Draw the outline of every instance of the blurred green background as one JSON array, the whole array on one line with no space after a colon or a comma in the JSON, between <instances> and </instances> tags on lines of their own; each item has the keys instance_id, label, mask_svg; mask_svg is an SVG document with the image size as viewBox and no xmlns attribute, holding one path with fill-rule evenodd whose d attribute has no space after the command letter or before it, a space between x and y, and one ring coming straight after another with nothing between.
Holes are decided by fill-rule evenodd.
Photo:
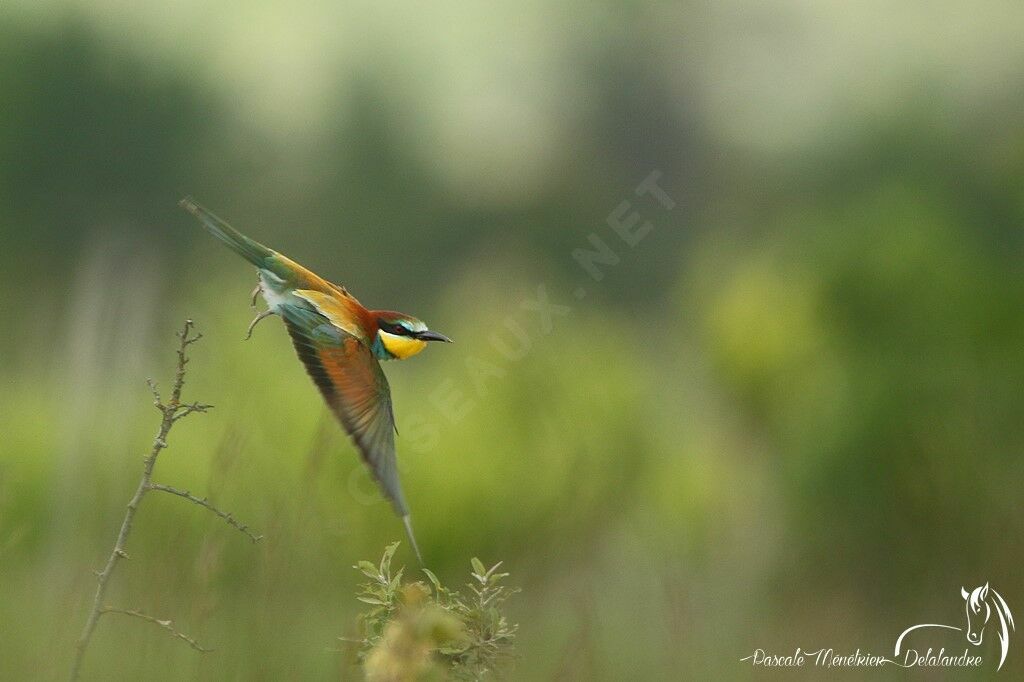
<instances>
[{"instance_id":1,"label":"blurred green background","mask_svg":"<svg viewBox=\"0 0 1024 682\"><path fill-rule=\"evenodd\" d=\"M62 679L105 560L158 423L144 378L170 383L175 331L188 315L206 336L195 350L185 397L217 406L176 426L156 480L206 493L267 536L258 546L202 510L169 496L146 498L108 601L170 619L216 652L200 655L151 626L114 616L102 620L85 665L86 679L290 680L356 678L336 638L354 633L356 559L372 559L403 532L302 370L279 323L268 322L243 343L253 269L203 233L175 203L189 193L241 229L352 290L366 305L410 311L457 341L387 368L395 398L403 479L427 562L446 582L459 584L472 556L503 562L523 591L509 606L521 630L515 680L730 679L766 676L738 661L756 648L888 652L902 629L917 622L962 623L960 588L991 582L1016 610L1024 609L1024 460L1024 116L1024 7L1016 0L885 3L776 2L224 3L7 0L0 8L0 240L5 285L0 290L0 679ZM626 200L653 228L629 248L607 222ZM591 248L594 234L620 259L595 282L572 255ZM550 321L527 308L540 288L571 311ZM675 208L634 190L654 170ZM1006 679L1024 671L1024 651L1012 637ZM994 674L995 640L987 636L981 678ZM960 651L960 636L935 634L929 643ZM891 671L848 673L851 679L902 677Z\"/></svg>"}]
</instances>

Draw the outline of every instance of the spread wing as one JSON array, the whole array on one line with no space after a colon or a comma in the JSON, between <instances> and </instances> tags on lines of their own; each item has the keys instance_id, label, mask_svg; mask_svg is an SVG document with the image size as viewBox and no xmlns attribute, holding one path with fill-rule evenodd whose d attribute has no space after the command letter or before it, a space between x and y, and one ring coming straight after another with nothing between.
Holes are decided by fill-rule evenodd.
<instances>
[{"instance_id":1,"label":"spread wing","mask_svg":"<svg viewBox=\"0 0 1024 682\"><path fill-rule=\"evenodd\" d=\"M378 482L398 513L406 522L409 514L399 479L396 461L394 417L389 386L381 367L370 351L359 339L340 329L318 312L290 304L283 304L279 309L298 355L329 406L354 441Z\"/></svg>"}]
</instances>

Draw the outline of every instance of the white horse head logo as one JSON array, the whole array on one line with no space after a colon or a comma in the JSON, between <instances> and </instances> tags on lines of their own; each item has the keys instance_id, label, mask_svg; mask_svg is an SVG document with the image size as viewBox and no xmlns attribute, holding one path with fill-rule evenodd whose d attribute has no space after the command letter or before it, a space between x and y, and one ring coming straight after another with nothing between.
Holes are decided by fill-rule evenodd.
<instances>
[{"instance_id":1,"label":"white horse head logo","mask_svg":"<svg viewBox=\"0 0 1024 682\"><path fill-rule=\"evenodd\" d=\"M1012 615L1005 601L1000 594L986 584L976 588L969 592L963 586L960 593L965 602L965 608L967 619L966 635L969 642L975 645L980 645L983 640L984 631L994 613L999 618L997 634L1001 647L1000 668L1005 660L1009 644L1009 631L1015 627Z\"/></svg>"},{"instance_id":2,"label":"white horse head logo","mask_svg":"<svg viewBox=\"0 0 1024 682\"><path fill-rule=\"evenodd\" d=\"M961 595L964 600L967 620L967 628L937 624L919 624L906 629L897 640L894 653L899 656L901 652L903 640L910 631L922 628L939 628L965 632L969 643L976 646L982 643L985 629L995 613L998 620L996 633L1000 643L1000 659L997 670L1001 668L1006 658L1009 646L1009 632L1015 629L1012 615L1005 601L1000 594L987 583L969 591L961 586Z\"/></svg>"}]
</instances>

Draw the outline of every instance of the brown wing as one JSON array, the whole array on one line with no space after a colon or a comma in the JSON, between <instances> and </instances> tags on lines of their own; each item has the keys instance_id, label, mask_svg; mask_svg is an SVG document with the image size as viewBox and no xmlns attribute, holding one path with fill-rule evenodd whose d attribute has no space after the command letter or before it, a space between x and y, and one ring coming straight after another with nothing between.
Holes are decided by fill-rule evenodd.
<instances>
[{"instance_id":1,"label":"brown wing","mask_svg":"<svg viewBox=\"0 0 1024 682\"><path fill-rule=\"evenodd\" d=\"M299 357L327 403L354 441L378 482L400 516L405 517L409 514L399 479L396 460L394 418L389 386L381 367L368 348L358 339L335 326L325 317L314 311L291 305L281 305L280 311Z\"/></svg>"}]
</instances>

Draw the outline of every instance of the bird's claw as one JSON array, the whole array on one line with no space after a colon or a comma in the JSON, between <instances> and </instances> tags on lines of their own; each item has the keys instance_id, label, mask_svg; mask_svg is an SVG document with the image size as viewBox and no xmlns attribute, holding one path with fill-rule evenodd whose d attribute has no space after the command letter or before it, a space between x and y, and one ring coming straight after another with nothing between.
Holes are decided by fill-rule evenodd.
<instances>
[{"instance_id":1,"label":"bird's claw","mask_svg":"<svg viewBox=\"0 0 1024 682\"><path fill-rule=\"evenodd\" d=\"M257 298L261 291L261 286L258 284L254 289L251 294L251 308L256 309Z\"/></svg>"},{"instance_id":2,"label":"bird's claw","mask_svg":"<svg viewBox=\"0 0 1024 682\"><path fill-rule=\"evenodd\" d=\"M258 314L256 318L253 319L248 328L245 340L249 340L251 338L253 331L258 323L262 320L274 314L271 310L267 310Z\"/></svg>"}]
</instances>

